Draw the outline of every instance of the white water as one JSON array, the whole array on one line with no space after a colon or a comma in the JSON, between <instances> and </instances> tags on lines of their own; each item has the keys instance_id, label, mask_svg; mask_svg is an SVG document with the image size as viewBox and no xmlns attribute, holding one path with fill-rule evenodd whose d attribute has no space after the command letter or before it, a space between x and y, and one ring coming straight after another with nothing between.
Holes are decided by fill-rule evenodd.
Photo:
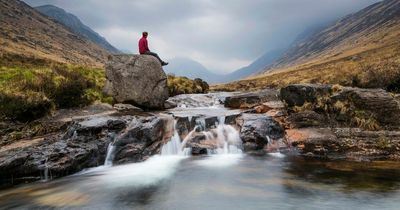
<instances>
[{"instance_id":1,"label":"white water","mask_svg":"<svg viewBox=\"0 0 400 210\"><path fill-rule=\"evenodd\" d=\"M115 145L114 147L113 143L110 143L107 149L107 153L106 158L104 164L104 166L112 166L115 152Z\"/></svg>"}]
</instances>

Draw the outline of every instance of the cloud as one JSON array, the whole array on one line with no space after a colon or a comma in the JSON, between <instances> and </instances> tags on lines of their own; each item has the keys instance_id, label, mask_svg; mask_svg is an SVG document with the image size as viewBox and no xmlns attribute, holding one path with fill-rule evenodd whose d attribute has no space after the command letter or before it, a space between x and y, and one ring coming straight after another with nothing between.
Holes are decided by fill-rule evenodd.
<instances>
[{"instance_id":1,"label":"cloud","mask_svg":"<svg viewBox=\"0 0 400 210\"><path fill-rule=\"evenodd\" d=\"M244 0L150 0L115 0L111 1L103 0L25 0L29 5L36 6L47 4L54 4L77 16L87 25L102 35L112 44L118 48L137 52L137 41L142 30L150 31L149 42L150 48L158 53L164 58L169 59L176 57L188 57L201 63L208 68L220 73L232 71L248 64L267 51L287 47L302 31L311 26L333 20L361 9L379 0L376 0L259 0L248 1Z\"/></svg>"}]
</instances>

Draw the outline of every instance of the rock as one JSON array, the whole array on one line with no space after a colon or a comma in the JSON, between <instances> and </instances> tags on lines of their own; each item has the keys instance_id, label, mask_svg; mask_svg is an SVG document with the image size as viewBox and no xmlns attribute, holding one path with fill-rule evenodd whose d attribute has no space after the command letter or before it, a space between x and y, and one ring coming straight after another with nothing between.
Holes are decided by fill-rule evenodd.
<instances>
[{"instance_id":1,"label":"rock","mask_svg":"<svg viewBox=\"0 0 400 210\"><path fill-rule=\"evenodd\" d=\"M382 89L371 89L349 88L344 88L344 89L331 97L332 103L334 103L337 101L342 101L346 103L350 103L356 111L365 111L371 113L376 119L380 125L384 125L399 128L400 124L400 108L399 104L391 94Z\"/></svg>"},{"instance_id":2,"label":"rock","mask_svg":"<svg viewBox=\"0 0 400 210\"><path fill-rule=\"evenodd\" d=\"M49 178L55 178L68 175L90 167L95 167L103 164L106 154L107 145L111 141L110 137L97 126L86 127L79 124L74 124L65 135L55 134L47 137L35 144L19 145L12 147L14 145L9 145L11 149L0 149L0 185L17 184L23 182L34 181L42 179L46 177L46 170ZM15 144L19 144L17 141Z\"/></svg>"},{"instance_id":3,"label":"rock","mask_svg":"<svg viewBox=\"0 0 400 210\"><path fill-rule=\"evenodd\" d=\"M379 160L400 160L400 131L365 131L355 128L336 128L332 129L326 128L304 128L300 129L291 129L286 131L286 139L303 155L309 157L335 160L339 159L346 160L366 161Z\"/></svg>"},{"instance_id":4,"label":"rock","mask_svg":"<svg viewBox=\"0 0 400 210\"><path fill-rule=\"evenodd\" d=\"M168 139L172 136L172 128L169 128L168 124L171 123L172 118L170 119L167 117L152 116L150 117L144 117L134 118L123 132L115 140L114 145L116 146L115 153L114 163L119 164L131 162L136 162L145 160L151 156L160 152L161 145Z\"/></svg>"},{"instance_id":5,"label":"rock","mask_svg":"<svg viewBox=\"0 0 400 210\"><path fill-rule=\"evenodd\" d=\"M270 101L274 101L278 100L278 96L277 98L278 93L276 90L270 89L264 89L266 90L255 92L245 93L228 97L226 97L224 104L225 107L234 108L242 108L240 109L252 108L263 103L264 102Z\"/></svg>"},{"instance_id":6,"label":"rock","mask_svg":"<svg viewBox=\"0 0 400 210\"><path fill-rule=\"evenodd\" d=\"M114 100L120 103L129 103L143 108L158 109L164 108L164 103L168 98L167 77L157 59L148 55L114 55L109 57L109 59L106 65L106 84L104 90L106 94L113 96Z\"/></svg>"},{"instance_id":7,"label":"rock","mask_svg":"<svg viewBox=\"0 0 400 210\"><path fill-rule=\"evenodd\" d=\"M288 124L289 128L294 128L313 127L323 127L328 125L328 121L325 116L324 116L313 111L303 111L305 112L293 113L288 117L286 119L286 123Z\"/></svg>"},{"instance_id":8,"label":"rock","mask_svg":"<svg viewBox=\"0 0 400 210\"><path fill-rule=\"evenodd\" d=\"M236 119L240 117L241 115L241 113L237 114L233 114L225 116L225 118L224 123L228 125L235 125L236 123Z\"/></svg>"},{"instance_id":9,"label":"rock","mask_svg":"<svg viewBox=\"0 0 400 210\"><path fill-rule=\"evenodd\" d=\"M312 103L316 102L316 101L318 97L322 97L326 95L330 95L332 91L332 86L328 85L308 84L293 84L295 85L290 85L281 89L280 92L281 99L286 102L286 104L290 107L297 106L301 106L305 103L308 102Z\"/></svg>"},{"instance_id":10,"label":"rock","mask_svg":"<svg viewBox=\"0 0 400 210\"><path fill-rule=\"evenodd\" d=\"M141 112L143 111L142 109L137 107L130 104L114 104L113 108L114 106L114 110L115 109L119 111L137 111Z\"/></svg>"},{"instance_id":11,"label":"rock","mask_svg":"<svg viewBox=\"0 0 400 210\"><path fill-rule=\"evenodd\" d=\"M164 108L166 109L170 109L178 107L177 106L177 104L171 100L166 100L164 104Z\"/></svg>"},{"instance_id":12,"label":"rock","mask_svg":"<svg viewBox=\"0 0 400 210\"><path fill-rule=\"evenodd\" d=\"M254 148L254 142L257 146L255 149L259 150L264 148L264 147L268 142L268 137L272 139L278 139L284 137L284 130L272 117L264 115L256 114L243 114L241 118L240 127L241 125L240 136L245 146L245 149ZM247 144L251 142L253 144Z\"/></svg>"},{"instance_id":13,"label":"rock","mask_svg":"<svg viewBox=\"0 0 400 210\"><path fill-rule=\"evenodd\" d=\"M203 132L195 132L190 138L185 146L191 148L192 155L200 155L207 154L207 149L216 149L217 147L216 142L213 141L209 139L207 139L206 134ZM216 135L215 133L212 135Z\"/></svg>"}]
</instances>

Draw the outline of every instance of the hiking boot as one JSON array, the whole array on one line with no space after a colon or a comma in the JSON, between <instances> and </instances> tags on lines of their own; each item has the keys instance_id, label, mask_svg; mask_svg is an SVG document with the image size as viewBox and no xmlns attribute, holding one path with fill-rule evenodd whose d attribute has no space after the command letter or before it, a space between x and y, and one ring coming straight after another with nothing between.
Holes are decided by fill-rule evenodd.
<instances>
[{"instance_id":1,"label":"hiking boot","mask_svg":"<svg viewBox=\"0 0 400 210\"><path fill-rule=\"evenodd\" d=\"M163 66L165 66L169 64L168 62L164 62L164 61L160 64Z\"/></svg>"}]
</instances>

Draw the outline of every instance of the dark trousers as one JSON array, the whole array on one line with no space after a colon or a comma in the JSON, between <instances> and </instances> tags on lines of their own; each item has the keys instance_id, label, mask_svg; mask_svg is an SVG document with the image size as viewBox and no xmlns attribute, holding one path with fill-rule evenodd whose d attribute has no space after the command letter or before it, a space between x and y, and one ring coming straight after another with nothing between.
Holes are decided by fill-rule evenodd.
<instances>
[{"instance_id":1,"label":"dark trousers","mask_svg":"<svg viewBox=\"0 0 400 210\"><path fill-rule=\"evenodd\" d=\"M146 53L142 53L144 54L153 56L157 58L160 62L160 63L164 63L163 62L159 56L157 55L159 54L149 51L144 52Z\"/></svg>"}]
</instances>

